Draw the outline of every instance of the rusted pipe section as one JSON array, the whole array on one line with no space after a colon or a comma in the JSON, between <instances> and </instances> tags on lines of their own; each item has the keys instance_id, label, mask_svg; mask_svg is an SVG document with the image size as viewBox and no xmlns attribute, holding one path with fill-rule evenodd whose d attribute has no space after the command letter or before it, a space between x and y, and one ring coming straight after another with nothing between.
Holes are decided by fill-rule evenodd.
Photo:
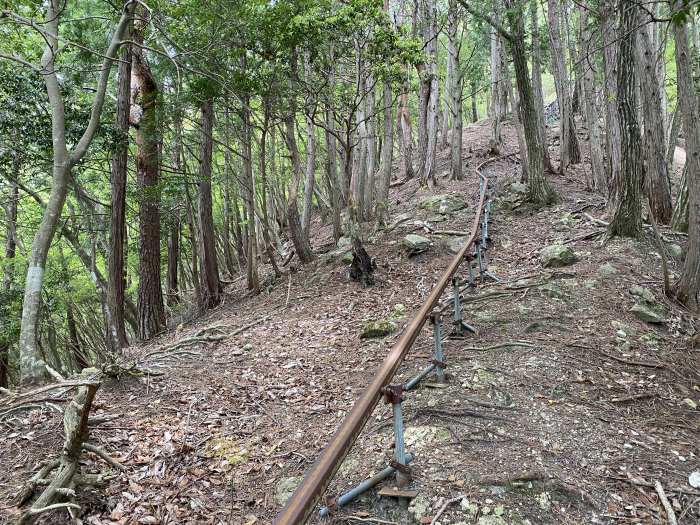
<instances>
[{"instance_id":1,"label":"rusted pipe section","mask_svg":"<svg viewBox=\"0 0 700 525\"><path fill-rule=\"evenodd\" d=\"M426 300L407 326L384 360L372 381L346 417L333 437L275 520L274 525L297 525L305 523L344 459L347 455L383 395L382 390L391 380L418 336L430 314L438 304L441 296L477 238L489 180L478 171L486 162L477 167L477 173L480 178L481 187L478 211L473 221L468 240L457 255L453 259L434 287Z\"/></svg>"}]
</instances>

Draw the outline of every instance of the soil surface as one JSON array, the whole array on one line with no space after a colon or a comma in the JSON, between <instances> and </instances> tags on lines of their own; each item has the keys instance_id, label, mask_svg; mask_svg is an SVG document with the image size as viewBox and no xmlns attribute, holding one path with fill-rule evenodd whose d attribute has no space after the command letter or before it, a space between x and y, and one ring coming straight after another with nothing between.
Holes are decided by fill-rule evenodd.
<instances>
[{"instance_id":1,"label":"soil surface","mask_svg":"<svg viewBox=\"0 0 700 525\"><path fill-rule=\"evenodd\" d=\"M278 282L268 275L263 293L251 297L240 278L228 286L225 304L143 346L130 348L127 357L153 373L133 372L102 384L93 414L118 416L91 429L91 438L126 468L113 470L91 453L85 455L83 470L108 474L104 486L79 493L83 524L267 524L338 427L401 331L447 266L455 236L439 232L469 230L480 190L474 169L490 156L500 157L484 169L495 185L487 269L496 277L464 288L464 319L478 330L475 336L445 338L448 382L439 385L431 375L403 402L407 448L413 455L410 488L418 492L407 511L394 499L372 491L324 520L314 517L313 523L570 524L597 523L668 523L654 483L659 481L680 523L700 523L700 488L691 486L689 476L700 469L700 352L689 344L696 320L664 297L659 247L650 228L641 240L604 240L605 200L585 189L586 162L550 179L560 196L560 203L542 210L531 210L520 195L518 157L489 153L490 122L484 121L465 128L465 181L447 181L449 152L439 154L439 187L427 190L410 181L391 189L390 231L367 231L367 250L376 261L375 286L365 288L351 280L328 227L315 222L313 239L319 258L311 265L292 267ZM0 523L18 515L11 499L44 461L58 456L62 440L62 420L48 404L3 420L4 447L0 449ZM380 404L326 493L333 497L390 464L394 439L389 405ZM428 322L394 382L408 380L431 360L432 332ZM424 198L440 194L458 194L469 201L467 208L443 215L418 206ZM577 262L560 268L543 268L540 251L551 244L564 244L574 252ZM678 274L686 238L660 227L672 278ZM431 243L426 251L408 258L402 240L410 233L426 237ZM359 338L368 320L398 328L385 338ZM157 352L205 330L212 340ZM517 142L509 124L502 154L516 153ZM660 323L648 323L630 310L636 305L659 317ZM70 522L64 510L41 518L46 523ZM557 163L556 136L549 149ZM458 275L467 282L466 263Z\"/></svg>"}]
</instances>

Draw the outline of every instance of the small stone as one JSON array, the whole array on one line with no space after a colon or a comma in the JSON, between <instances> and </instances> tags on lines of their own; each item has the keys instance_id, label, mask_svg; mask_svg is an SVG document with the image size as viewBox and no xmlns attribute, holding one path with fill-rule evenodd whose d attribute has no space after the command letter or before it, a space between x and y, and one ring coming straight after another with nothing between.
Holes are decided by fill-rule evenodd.
<instances>
[{"instance_id":1,"label":"small stone","mask_svg":"<svg viewBox=\"0 0 700 525\"><path fill-rule=\"evenodd\" d=\"M544 247L540 252L540 260L544 268L555 268L568 266L576 262L578 259L575 253L569 247L559 244L555 244Z\"/></svg>"},{"instance_id":2,"label":"small stone","mask_svg":"<svg viewBox=\"0 0 700 525\"><path fill-rule=\"evenodd\" d=\"M412 499L410 504L408 508L408 512L413 515L415 522L420 523L422 518L427 512L430 506L429 500L423 495L419 494L416 498Z\"/></svg>"},{"instance_id":3,"label":"small stone","mask_svg":"<svg viewBox=\"0 0 700 525\"><path fill-rule=\"evenodd\" d=\"M343 248L350 247L352 243L352 241L350 237L343 236L338 239L337 243L337 247L339 248Z\"/></svg>"},{"instance_id":4,"label":"small stone","mask_svg":"<svg viewBox=\"0 0 700 525\"><path fill-rule=\"evenodd\" d=\"M548 492L543 492L537 497L538 503L539 505L542 510L548 510L551 506L551 498Z\"/></svg>"},{"instance_id":5,"label":"small stone","mask_svg":"<svg viewBox=\"0 0 700 525\"><path fill-rule=\"evenodd\" d=\"M284 506L292 495L303 478L299 476L287 477L280 479L275 488L275 502L280 506Z\"/></svg>"},{"instance_id":6,"label":"small stone","mask_svg":"<svg viewBox=\"0 0 700 525\"><path fill-rule=\"evenodd\" d=\"M598 270L599 275L604 278L610 278L615 276L621 272L614 266L610 263L603 263Z\"/></svg>"},{"instance_id":7,"label":"small stone","mask_svg":"<svg viewBox=\"0 0 700 525\"><path fill-rule=\"evenodd\" d=\"M459 253L463 247L466 239L466 237L452 237L447 243L447 250L449 254L455 255Z\"/></svg>"},{"instance_id":8,"label":"small stone","mask_svg":"<svg viewBox=\"0 0 700 525\"><path fill-rule=\"evenodd\" d=\"M345 264L351 264L353 261L353 252L351 251L347 251L345 252L344 252L341 258L341 261Z\"/></svg>"},{"instance_id":9,"label":"small stone","mask_svg":"<svg viewBox=\"0 0 700 525\"><path fill-rule=\"evenodd\" d=\"M698 406L696 402L689 398L686 398L682 400L682 404L693 410L696 410Z\"/></svg>"},{"instance_id":10,"label":"small stone","mask_svg":"<svg viewBox=\"0 0 700 525\"><path fill-rule=\"evenodd\" d=\"M684 252L681 246L677 244L673 243L672 243L667 246L667 249L670 256L676 259L682 259L684 255Z\"/></svg>"},{"instance_id":11,"label":"small stone","mask_svg":"<svg viewBox=\"0 0 700 525\"><path fill-rule=\"evenodd\" d=\"M631 313L635 314L636 317L642 321L654 324L661 324L665 322L664 316L658 312L651 306L647 304L640 303L636 303L630 310Z\"/></svg>"},{"instance_id":12,"label":"small stone","mask_svg":"<svg viewBox=\"0 0 700 525\"><path fill-rule=\"evenodd\" d=\"M513 193L521 195L523 195L527 194L528 189L526 184L519 182L515 182L510 185L510 189Z\"/></svg>"},{"instance_id":13,"label":"small stone","mask_svg":"<svg viewBox=\"0 0 700 525\"><path fill-rule=\"evenodd\" d=\"M690 474L688 479L689 481L690 486L694 488L700 488L700 471L695 471Z\"/></svg>"},{"instance_id":14,"label":"small stone","mask_svg":"<svg viewBox=\"0 0 700 525\"><path fill-rule=\"evenodd\" d=\"M250 343L248 343L244 345L242 349L245 351L249 351L253 349L253 345Z\"/></svg>"},{"instance_id":15,"label":"small stone","mask_svg":"<svg viewBox=\"0 0 700 525\"><path fill-rule=\"evenodd\" d=\"M410 234L405 236L402 243L407 252L409 256L413 256L424 252L428 250L430 246L430 240L425 237L418 235L414 234Z\"/></svg>"},{"instance_id":16,"label":"small stone","mask_svg":"<svg viewBox=\"0 0 700 525\"><path fill-rule=\"evenodd\" d=\"M546 296L553 299L557 299L562 300L566 298L566 294L558 287L554 283L549 283L539 287L539 290Z\"/></svg>"}]
</instances>

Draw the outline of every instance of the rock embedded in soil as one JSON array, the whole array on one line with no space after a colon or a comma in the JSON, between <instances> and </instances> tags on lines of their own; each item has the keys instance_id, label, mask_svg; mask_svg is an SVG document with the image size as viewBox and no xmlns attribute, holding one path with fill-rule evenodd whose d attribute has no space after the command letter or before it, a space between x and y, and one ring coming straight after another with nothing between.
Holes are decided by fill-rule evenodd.
<instances>
[{"instance_id":1,"label":"rock embedded in soil","mask_svg":"<svg viewBox=\"0 0 700 525\"><path fill-rule=\"evenodd\" d=\"M447 249L448 253L454 255L458 254L463 247L467 237L453 237L448 240L447 245Z\"/></svg>"},{"instance_id":2,"label":"rock embedded in soil","mask_svg":"<svg viewBox=\"0 0 700 525\"><path fill-rule=\"evenodd\" d=\"M666 321L665 317L652 306L648 304L642 303L636 303L630 310L637 318L645 322L653 324L661 324Z\"/></svg>"},{"instance_id":3,"label":"rock embedded in soil","mask_svg":"<svg viewBox=\"0 0 700 525\"><path fill-rule=\"evenodd\" d=\"M280 479L275 488L275 496L274 494L275 501L280 507L285 505L296 489L301 482L303 478L299 476L295 476L293 477L287 477Z\"/></svg>"},{"instance_id":4,"label":"rock embedded in soil","mask_svg":"<svg viewBox=\"0 0 700 525\"><path fill-rule=\"evenodd\" d=\"M667 249L670 256L675 259L682 259L684 256L684 251L683 249L680 245L673 243L667 245Z\"/></svg>"},{"instance_id":5,"label":"rock embedded in soil","mask_svg":"<svg viewBox=\"0 0 700 525\"><path fill-rule=\"evenodd\" d=\"M426 515L431 503L429 501L424 495L420 494L411 501L407 511L412 515L416 523L421 523L421 518Z\"/></svg>"},{"instance_id":6,"label":"rock embedded in soil","mask_svg":"<svg viewBox=\"0 0 700 525\"><path fill-rule=\"evenodd\" d=\"M406 250L409 257L422 253L428 250L430 246L430 240L425 237L418 235L414 234L410 234L405 236L402 242L403 245Z\"/></svg>"},{"instance_id":7,"label":"rock embedded in soil","mask_svg":"<svg viewBox=\"0 0 700 525\"><path fill-rule=\"evenodd\" d=\"M605 263L601 265L598 271L599 275L604 278L612 278L620 273L619 269L610 263Z\"/></svg>"},{"instance_id":8,"label":"rock embedded in soil","mask_svg":"<svg viewBox=\"0 0 700 525\"><path fill-rule=\"evenodd\" d=\"M554 244L544 247L540 252L540 260L544 268L557 268L571 265L575 263L578 259L575 253L569 247L558 244Z\"/></svg>"},{"instance_id":9,"label":"rock embedded in soil","mask_svg":"<svg viewBox=\"0 0 700 525\"><path fill-rule=\"evenodd\" d=\"M381 320L371 320L366 322L363 328L363 330L360 336L361 339L376 338L383 337L391 334L395 331L397 327L396 323L390 320L383 319Z\"/></svg>"},{"instance_id":10,"label":"rock embedded in soil","mask_svg":"<svg viewBox=\"0 0 700 525\"><path fill-rule=\"evenodd\" d=\"M468 202L464 196L457 194L442 194L428 197L421 200L419 206L424 209L441 214L447 214L462 210L468 207Z\"/></svg>"},{"instance_id":11,"label":"rock embedded in soil","mask_svg":"<svg viewBox=\"0 0 700 525\"><path fill-rule=\"evenodd\" d=\"M647 288L638 285L634 285L629 289L629 293L634 296L639 298L648 303L655 303L656 299L655 295Z\"/></svg>"}]
</instances>

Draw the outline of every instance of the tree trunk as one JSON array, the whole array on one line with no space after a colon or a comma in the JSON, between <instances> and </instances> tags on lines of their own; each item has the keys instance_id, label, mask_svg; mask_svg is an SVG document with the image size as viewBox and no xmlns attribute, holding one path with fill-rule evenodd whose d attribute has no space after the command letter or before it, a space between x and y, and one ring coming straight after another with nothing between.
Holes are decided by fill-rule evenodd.
<instances>
[{"instance_id":1,"label":"tree trunk","mask_svg":"<svg viewBox=\"0 0 700 525\"><path fill-rule=\"evenodd\" d=\"M593 50L591 44L591 36L588 24L588 11L584 6L580 6L580 60L582 64L583 105L588 128L592 176L590 184L592 190L602 194L607 194L608 188L607 174L605 170L597 104L594 72L591 65Z\"/></svg>"},{"instance_id":2,"label":"tree trunk","mask_svg":"<svg viewBox=\"0 0 700 525\"><path fill-rule=\"evenodd\" d=\"M697 132L700 122L700 117L691 61L691 56L688 40L687 27L684 21L673 22L676 50L676 62L679 110L682 112L683 128L686 144L686 155L689 217L688 222L688 247L681 275L673 290L676 299L693 311L699 310L698 295L700 288L700 138ZM681 0L675 0L673 4L674 11L681 9L684 4Z\"/></svg>"},{"instance_id":3,"label":"tree trunk","mask_svg":"<svg viewBox=\"0 0 700 525\"><path fill-rule=\"evenodd\" d=\"M548 0L548 18L552 58L553 72L559 105L560 121L560 168L563 174L567 169L569 165L580 162L580 154L571 101L568 76L566 66L565 54L560 26L561 15L558 0Z\"/></svg>"},{"instance_id":4,"label":"tree trunk","mask_svg":"<svg viewBox=\"0 0 700 525\"><path fill-rule=\"evenodd\" d=\"M391 177L393 150L394 118L392 109L392 95L390 83L385 82L382 101L383 107L383 134L378 177L377 191L375 212L377 224L380 228L384 226L388 217L388 200Z\"/></svg>"},{"instance_id":5,"label":"tree trunk","mask_svg":"<svg viewBox=\"0 0 700 525\"><path fill-rule=\"evenodd\" d=\"M618 177L612 181L615 207L607 232L608 237L616 236L637 237L641 235L642 228L641 211L641 190L643 173L641 139L637 109L638 100L636 86L637 82L636 37L635 30L639 21L637 4L620 1L621 14L620 32L621 36L617 69L618 73L617 92L618 112L620 119L620 128L625 131L622 135L621 150L621 167Z\"/></svg>"},{"instance_id":6,"label":"tree trunk","mask_svg":"<svg viewBox=\"0 0 700 525\"><path fill-rule=\"evenodd\" d=\"M672 214L672 203L669 180L665 155L665 131L663 110L660 92L664 88L659 84L656 66L657 61L664 58L658 56L649 34L650 26L643 26L637 31L644 76L641 82L641 87L644 122L644 134L643 141L645 166L644 189L650 203L651 211L658 223L666 224L670 222Z\"/></svg>"},{"instance_id":7,"label":"tree trunk","mask_svg":"<svg viewBox=\"0 0 700 525\"><path fill-rule=\"evenodd\" d=\"M34 237L28 262L20 334L20 374L22 384L30 384L42 381L46 371L37 343L37 332L41 303L41 294L48 252L65 202L71 168L82 159L95 136L103 106L111 68L133 13L134 3L127 4L113 34L109 45L103 56L103 61L93 101L90 118L79 140L69 153L66 143L66 125L63 96L54 60L59 50L59 20L64 7L58 0L48 0L44 26L46 46L41 58L41 67L51 109L53 156L52 181L50 195L37 231Z\"/></svg>"},{"instance_id":8,"label":"tree trunk","mask_svg":"<svg viewBox=\"0 0 700 525\"><path fill-rule=\"evenodd\" d=\"M407 85L404 85L398 99L398 117L401 136L401 162L402 180L411 180L415 175L413 167L413 144L412 129L408 101Z\"/></svg>"},{"instance_id":9,"label":"tree trunk","mask_svg":"<svg viewBox=\"0 0 700 525\"><path fill-rule=\"evenodd\" d=\"M132 57L130 46L126 46L122 55L122 60L119 64L115 130L117 138L111 160L111 212L108 265L106 312L107 316L107 345L110 350L116 352L127 346L128 342L124 320L124 309L126 282L125 267L125 249L127 241L126 218L126 195L129 141L129 119L131 98L131 65Z\"/></svg>"},{"instance_id":10,"label":"tree trunk","mask_svg":"<svg viewBox=\"0 0 700 525\"><path fill-rule=\"evenodd\" d=\"M617 101L618 97L617 88L619 44L617 36L616 11L615 0L603 0L600 9L604 62L604 75L606 122L606 137L607 179L610 185L611 194L613 181L618 181L621 167L621 135L620 118ZM613 200L609 198L609 207L614 205Z\"/></svg>"},{"instance_id":11,"label":"tree trunk","mask_svg":"<svg viewBox=\"0 0 700 525\"><path fill-rule=\"evenodd\" d=\"M365 109L365 138L364 142L366 150L366 166L365 170L366 180L364 187L364 194L363 201L364 205L363 216L367 219L371 219L374 211L374 203L376 195L375 186L376 182L375 178L377 165L376 152L377 146L375 86L375 81L370 73L365 80L365 93L364 97Z\"/></svg>"},{"instance_id":12,"label":"tree trunk","mask_svg":"<svg viewBox=\"0 0 700 525\"><path fill-rule=\"evenodd\" d=\"M507 9L506 13L511 29L512 38L510 44L521 107L521 111L527 147L528 163L528 199L536 206L544 206L556 201L558 196L546 179L544 173L544 148L538 126L537 112L528 68L525 44L523 14L518 2L514 0L506 0L505 4Z\"/></svg>"},{"instance_id":13,"label":"tree trunk","mask_svg":"<svg viewBox=\"0 0 700 525\"><path fill-rule=\"evenodd\" d=\"M299 153L296 141L294 121L294 113L292 112L285 118L285 139L291 156L292 166L292 179L289 184L287 200L287 217L290 234L297 256L302 263L306 264L314 260L314 256L312 250L309 240L302 227L299 215L297 200L298 198L298 190L302 174L302 170Z\"/></svg>"},{"instance_id":14,"label":"tree trunk","mask_svg":"<svg viewBox=\"0 0 700 525\"><path fill-rule=\"evenodd\" d=\"M247 216L248 237L247 242L247 288L254 293L259 293L260 287L257 264L258 264L257 247L258 243L255 211L256 201L256 194L255 181L252 160L252 130L250 108L250 100L246 94L243 98L242 119L242 135L241 140L243 151L243 187Z\"/></svg>"},{"instance_id":15,"label":"tree trunk","mask_svg":"<svg viewBox=\"0 0 700 525\"><path fill-rule=\"evenodd\" d=\"M542 87L541 66L542 61L541 56L541 44L539 34L538 4L537 0L531 0L530 5L530 26L532 38L532 85L534 101L537 112L538 123L538 127L540 134L540 140L543 146L544 160L545 170L551 173L555 171L552 165L551 158L549 153L544 113L544 104Z\"/></svg>"},{"instance_id":16,"label":"tree trunk","mask_svg":"<svg viewBox=\"0 0 700 525\"><path fill-rule=\"evenodd\" d=\"M142 340L148 340L160 332L165 326L165 317L161 279L160 212L159 165L159 132L158 109L159 96L158 87L140 47L134 47L133 52L132 77L132 103L140 107L141 115L137 126L136 139L137 151L136 156L137 184L139 195L139 273L138 296L138 337ZM136 31L136 39L139 44L143 41L142 31Z\"/></svg>"},{"instance_id":17,"label":"tree trunk","mask_svg":"<svg viewBox=\"0 0 700 525\"><path fill-rule=\"evenodd\" d=\"M181 223L178 211L176 216L173 220L170 226L168 237L167 284L167 297L168 305L172 307L180 303L179 293L178 266L179 268L180 248Z\"/></svg>"},{"instance_id":18,"label":"tree trunk","mask_svg":"<svg viewBox=\"0 0 700 525\"><path fill-rule=\"evenodd\" d=\"M680 232L687 233L689 226L689 205L688 182L688 162L686 161L682 174L680 183L678 189L678 193L672 216L671 224L672 230Z\"/></svg>"},{"instance_id":19,"label":"tree trunk","mask_svg":"<svg viewBox=\"0 0 700 525\"><path fill-rule=\"evenodd\" d=\"M430 187L435 186L435 169L438 132L437 126L439 91L439 76L437 66L437 42L438 38L437 25L437 15L436 0L426 0L424 6L425 7L422 18L424 33L424 39L428 61L425 67L424 75L425 93L425 134L424 145L425 151L420 153L424 161L421 166L420 179L421 184Z\"/></svg>"},{"instance_id":20,"label":"tree trunk","mask_svg":"<svg viewBox=\"0 0 700 525\"><path fill-rule=\"evenodd\" d=\"M201 125L200 174L198 200L198 216L200 257L201 307L210 308L220 303L221 285L219 276L212 206L212 195L211 190L213 142L214 111L212 99L206 99L201 106Z\"/></svg>"},{"instance_id":21,"label":"tree trunk","mask_svg":"<svg viewBox=\"0 0 700 525\"><path fill-rule=\"evenodd\" d=\"M14 285L15 262L17 242L17 214L19 195L18 187L16 183L11 182L9 195L5 206L6 224L5 253L4 268L2 283L2 291L7 292L13 289ZM9 354L12 343L6 334L0 338L0 387L4 388L8 388L8 378ZM15 154L13 160L13 172L16 178L19 174L20 163L18 154ZM3 324L0 319L0 326Z\"/></svg>"},{"instance_id":22,"label":"tree trunk","mask_svg":"<svg viewBox=\"0 0 700 525\"><path fill-rule=\"evenodd\" d=\"M450 180L462 180L462 127L463 123L462 106L462 97L464 73L459 66L459 47L457 43L457 34L459 26L458 0L450 0L448 16L448 65L452 72L446 91L447 106L452 126L450 146Z\"/></svg>"}]
</instances>

